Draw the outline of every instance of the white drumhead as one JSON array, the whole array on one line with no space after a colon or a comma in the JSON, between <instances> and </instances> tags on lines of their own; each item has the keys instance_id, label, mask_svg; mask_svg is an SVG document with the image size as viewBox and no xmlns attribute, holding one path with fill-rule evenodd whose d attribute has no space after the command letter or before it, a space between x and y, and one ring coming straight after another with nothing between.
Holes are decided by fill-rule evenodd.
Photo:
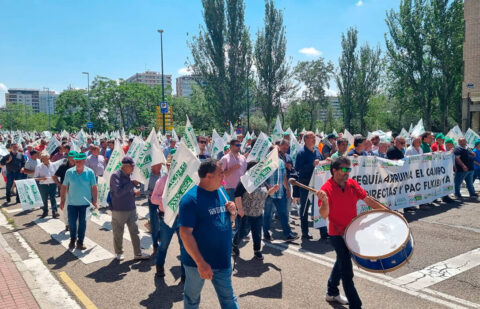
<instances>
[{"instance_id":1,"label":"white drumhead","mask_svg":"<svg viewBox=\"0 0 480 309\"><path fill-rule=\"evenodd\" d=\"M345 232L345 240L348 248L354 253L368 257L379 257L391 253L400 248L409 236L409 228L402 218L392 213L380 211L377 212L373 211L355 218Z\"/></svg>"}]
</instances>

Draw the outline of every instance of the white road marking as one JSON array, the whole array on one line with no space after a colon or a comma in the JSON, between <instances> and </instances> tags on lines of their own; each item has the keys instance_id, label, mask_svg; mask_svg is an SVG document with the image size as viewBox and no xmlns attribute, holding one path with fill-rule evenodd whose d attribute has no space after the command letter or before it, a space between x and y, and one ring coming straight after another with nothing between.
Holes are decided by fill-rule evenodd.
<instances>
[{"instance_id":1,"label":"white road marking","mask_svg":"<svg viewBox=\"0 0 480 309\"><path fill-rule=\"evenodd\" d=\"M476 228L469 227L465 226L449 224L432 221L427 220L423 219L419 219L418 221L424 222L432 224L440 225L449 227L454 228L466 230L471 231L476 233L480 233L480 229Z\"/></svg>"},{"instance_id":2,"label":"white road marking","mask_svg":"<svg viewBox=\"0 0 480 309\"><path fill-rule=\"evenodd\" d=\"M423 269L403 276L395 279L392 283L400 286L407 287L408 289L417 291L448 279L454 276L477 266L480 265L480 248L476 249L449 259L429 266Z\"/></svg>"},{"instance_id":3,"label":"white road marking","mask_svg":"<svg viewBox=\"0 0 480 309\"><path fill-rule=\"evenodd\" d=\"M92 216L90 220L94 223L109 231L113 230L112 229L111 220L111 216L107 214L99 213L99 217ZM139 231L140 245L142 249L147 249L151 247L153 243L152 240L151 235L143 230L139 227ZM128 231L128 227L125 226L124 231L123 238L129 241L131 241L130 233ZM142 223L138 221L137 224L142 224Z\"/></svg>"},{"instance_id":4,"label":"white road marking","mask_svg":"<svg viewBox=\"0 0 480 309\"><path fill-rule=\"evenodd\" d=\"M355 269L354 268L355 276L407 294L417 297L451 308L480 308L480 305L455 297L443 297L447 294L440 293L436 293L436 291L428 290L428 295L421 290L412 290L407 287L400 286L391 282L396 279L387 275L368 272L359 268ZM283 243L271 243L265 242L264 245L311 261L324 266L331 268L333 267L334 259L307 251L296 246L289 246ZM439 298L442 297L449 300L449 301ZM435 296L429 295L429 294L433 294Z\"/></svg>"},{"instance_id":5,"label":"white road marking","mask_svg":"<svg viewBox=\"0 0 480 309\"><path fill-rule=\"evenodd\" d=\"M20 243L23 248L28 252L29 258L23 261L16 251L11 248L0 233L0 244L10 255L17 268L21 274L35 299L41 308L52 308L79 309L81 308L51 273L38 256L26 242L18 232L14 232L13 234ZM3 215L0 213L0 225L8 228L9 226L5 226L6 221Z\"/></svg>"},{"instance_id":6,"label":"white road marking","mask_svg":"<svg viewBox=\"0 0 480 309\"><path fill-rule=\"evenodd\" d=\"M90 239L85 236L84 244L88 249L81 251L76 249L71 252L85 264L88 264L102 260L108 259L112 259L114 255ZM53 219L39 219L33 220L38 226L51 235L51 237L58 241L63 247L67 249L70 241L70 235L65 232L65 227L63 222L59 220ZM88 229L88 222L87 227Z\"/></svg>"},{"instance_id":7,"label":"white road marking","mask_svg":"<svg viewBox=\"0 0 480 309\"><path fill-rule=\"evenodd\" d=\"M149 209L148 205L146 206L136 206L137 212L139 219L149 219Z\"/></svg>"},{"instance_id":8,"label":"white road marking","mask_svg":"<svg viewBox=\"0 0 480 309\"><path fill-rule=\"evenodd\" d=\"M23 211L23 210L22 208L19 208L15 209L6 209L5 211L8 213L15 213Z\"/></svg>"}]
</instances>

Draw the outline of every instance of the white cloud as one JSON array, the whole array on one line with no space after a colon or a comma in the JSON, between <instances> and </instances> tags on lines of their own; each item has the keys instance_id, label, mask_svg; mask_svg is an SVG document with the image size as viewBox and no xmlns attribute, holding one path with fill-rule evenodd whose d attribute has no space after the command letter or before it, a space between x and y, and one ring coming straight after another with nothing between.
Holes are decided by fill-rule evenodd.
<instances>
[{"instance_id":1,"label":"white cloud","mask_svg":"<svg viewBox=\"0 0 480 309\"><path fill-rule=\"evenodd\" d=\"M300 49L299 52L305 55L310 56L321 56L322 54L322 52L318 50L313 47L307 47Z\"/></svg>"},{"instance_id":2,"label":"white cloud","mask_svg":"<svg viewBox=\"0 0 480 309\"><path fill-rule=\"evenodd\" d=\"M178 70L178 74L181 75L189 75L193 74L192 69L189 67L183 67Z\"/></svg>"},{"instance_id":3,"label":"white cloud","mask_svg":"<svg viewBox=\"0 0 480 309\"><path fill-rule=\"evenodd\" d=\"M364 2L361 0L359 0L356 4L357 7L363 6Z\"/></svg>"},{"instance_id":4,"label":"white cloud","mask_svg":"<svg viewBox=\"0 0 480 309\"><path fill-rule=\"evenodd\" d=\"M8 88L7 87L4 83L0 83L0 106L4 106L5 104L5 93L8 92Z\"/></svg>"}]
</instances>

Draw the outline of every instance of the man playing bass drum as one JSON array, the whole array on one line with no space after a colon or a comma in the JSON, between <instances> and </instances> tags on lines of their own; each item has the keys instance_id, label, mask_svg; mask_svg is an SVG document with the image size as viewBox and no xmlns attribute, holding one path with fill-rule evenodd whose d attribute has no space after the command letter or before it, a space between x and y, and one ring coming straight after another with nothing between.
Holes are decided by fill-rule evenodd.
<instances>
[{"instance_id":1,"label":"man playing bass drum","mask_svg":"<svg viewBox=\"0 0 480 309\"><path fill-rule=\"evenodd\" d=\"M343 238L344 232L347 226L357 215L357 201L362 200L369 206L374 209L388 209L373 198L368 196L363 188L354 180L349 177L351 162L347 157L340 157L332 161L331 166L331 172L332 176L316 193L318 199L319 211L322 218L328 218L329 224L328 229L329 239L336 252L336 260L327 284L327 288L326 301L333 302L337 302L343 305L349 304L349 308L361 308L362 303L359 297L353 282L353 270L351 258L351 254L347 247ZM341 278L346 298L340 294L338 287L340 282Z\"/></svg>"}]
</instances>

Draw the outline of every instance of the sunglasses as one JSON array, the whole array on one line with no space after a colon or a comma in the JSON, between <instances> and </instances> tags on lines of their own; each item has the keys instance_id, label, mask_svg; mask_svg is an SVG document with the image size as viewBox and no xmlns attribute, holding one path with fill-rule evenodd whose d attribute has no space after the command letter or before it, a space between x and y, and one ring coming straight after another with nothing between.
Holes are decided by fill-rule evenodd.
<instances>
[{"instance_id":1,"label":"sunglasses","mask_svg":"<svg viewBox=\"0 0 480 309\"><path fill-rule=\"evenodd\" d=\"M341 167L339 170L345 173L347 172L351 172L352 170L352 168L348 167Z\"/></svg>"},{"instance_id":2,"label":"sunglasses","mask_svg":"<svg viewBox=\"0 0 480 309\"><path fill-rule=\"evenodd\" d=\"M208 142L204 141L199 141L200 144L206 144Z\"/></svg>"},{"instance_id":3,"label":"sunglasses","mask_svg":"<svg viewBox=\"0 0 480 309\"><path fill-rule=\"evenodd\" d=\"M236 147L241 147L241 144L235 144Z\"/></svg>"}]
</instances>

